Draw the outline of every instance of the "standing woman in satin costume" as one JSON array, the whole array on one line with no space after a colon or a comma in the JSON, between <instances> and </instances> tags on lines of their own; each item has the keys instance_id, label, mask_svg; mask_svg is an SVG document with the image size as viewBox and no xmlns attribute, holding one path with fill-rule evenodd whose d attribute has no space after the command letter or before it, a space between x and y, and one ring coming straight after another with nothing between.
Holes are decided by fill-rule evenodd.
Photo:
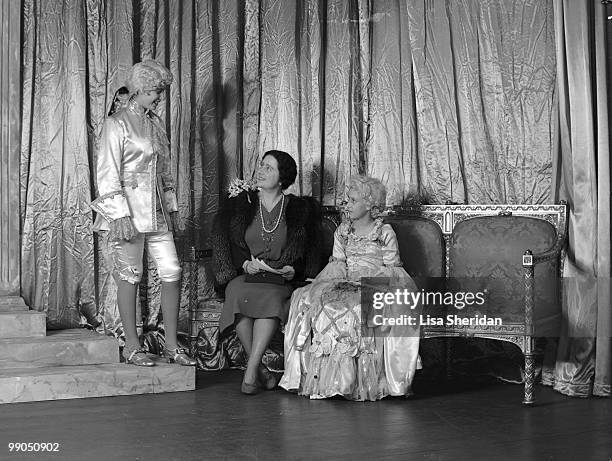
<instances>
[{"instance_id":1,"label":"standing woman in satin costume","mask_svg":"<svg viewBox=\"0 0 612 461\"><path fill-rule=\"evenodd\" d=\"M162 284L161 305L166 334L164 354L168 361L190 366L197 364L177 345L177 332L181 270L174 243L172 231L178 207L170 170L169 143L155 110L162 94L172 81L172 75L167 68L151 59L133 65L126 83L129 94L129 101L109 116L104 123L97 155L96 179L98 196L90 205L97 213L94 230L103 234L103 244L113 269L113 275L118 285L117 300L126 338L123 355L127 363L142 366L156 365L141 348L136 328L136 296L143 269L143 253L145 245L155 261Z\"/></svg>"}]
</instances>

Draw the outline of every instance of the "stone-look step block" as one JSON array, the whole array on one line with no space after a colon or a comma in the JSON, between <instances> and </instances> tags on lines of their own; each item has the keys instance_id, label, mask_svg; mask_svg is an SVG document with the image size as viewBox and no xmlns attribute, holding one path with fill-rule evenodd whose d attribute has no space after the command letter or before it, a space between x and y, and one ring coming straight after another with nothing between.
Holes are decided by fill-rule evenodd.
<instances>
[{"instance_id":1,"label":"stone-look step block","mask_svg":"<svg viewBox=\"0 0 612 461\"><path fill-rule=\"evenodd\" d=\"M20 296L0 296L0 311L27 311L28 307Z\"/></svg>"},{"instance_id":2,"label":"stone-look step block","mask_svg":"<svg viewBox=\"0 0 612 461\"><path fill-rule=\"evenodd\" d=\"M0 312L0 338L12 338L35 337L46 336L46 314L42 312L28 310L26 311L14 311Z\"/></svg>"},{"instance_id":3,"label":"stone-look step block","mask_svg":"<svg viewBox=\"0 0 612 461\"><path fill-rule=\"evenodd\" d=\"M157 366L148 368L119 363L115 364L87 365L41 368L0 370L0 403L10 403L123 395L187 391L195 389L195 368L166 363L158 360Z\"/></svg>"},{"instance_id":4,"label":"stone-look step block","mask_svg":"<svg viewBox=\"0 0 612 461\"><path fill-rule=\"evenodd\" d=\"M115 363L119 363L119 347L117 341L113 338L83 329L71 329L58 331L48 331L46 337L32 337L0 339L0 369L13 368L25 368Z\"/></svg>"}]
</instances>

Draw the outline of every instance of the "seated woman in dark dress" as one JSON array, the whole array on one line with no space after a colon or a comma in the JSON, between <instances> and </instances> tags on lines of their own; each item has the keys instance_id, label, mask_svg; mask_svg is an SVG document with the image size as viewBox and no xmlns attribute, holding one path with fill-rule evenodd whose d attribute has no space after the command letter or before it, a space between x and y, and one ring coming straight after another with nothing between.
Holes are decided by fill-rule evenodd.
<instances>
[{"instance_id":1,"label":"seated woman in dark dress","mask_svg":"<svg viewBox=\"0 0 612 461\"><path fill-rule=\"evenodd\" d=\"M260 361L280 323L286 321L292 289L307 277L315 276L319 268L319 247L317 243L320 226L320 212L317 202L312 198L296 196L282 192L295 182L297 167L293 158L285 152L273 150L265 153L255 176L255 185L260 190L244 190L234 197L229 198L215 220L213 232L213 255L217 285L226 285L224 306L220 321L221 333L233 324L239 339L249 359L241 387L242 393L255 394L263 387L270 390L276 386L277 380Z\"/></svg>"}]
</instances>

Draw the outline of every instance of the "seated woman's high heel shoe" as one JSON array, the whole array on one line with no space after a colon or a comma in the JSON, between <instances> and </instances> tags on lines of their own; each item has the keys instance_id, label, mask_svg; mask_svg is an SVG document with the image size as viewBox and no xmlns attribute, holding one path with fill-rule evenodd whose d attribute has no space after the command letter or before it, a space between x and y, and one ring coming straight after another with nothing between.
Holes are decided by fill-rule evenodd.
<instances>
[{"instance_id":1,"label":"seated woman's high heel shoe","mask_svg":"<svg viewBox=\"0 0 612 461\"><path fill-rule=\"evenodd\" d=\"M132 349L131 351L124 349L123 355L127 364L132 364L137 366L150 367L156 366L154 362L149 358L144 350L140 349Z\"/></svg>"},{"instance_id":2,"label":"seated woman's high heel shoe","mask_svg":"<svg viewBox=\"0 0 612 461\"><path fill-rule=\"evenodd\" d=\"M197 365L197 361L189 357L186 350L182 348L178 348L171 350L164 348L164 352L163 354L166 358L169 363L177 363L184 366L193 366Z\"/></svg>"}]
</instances>

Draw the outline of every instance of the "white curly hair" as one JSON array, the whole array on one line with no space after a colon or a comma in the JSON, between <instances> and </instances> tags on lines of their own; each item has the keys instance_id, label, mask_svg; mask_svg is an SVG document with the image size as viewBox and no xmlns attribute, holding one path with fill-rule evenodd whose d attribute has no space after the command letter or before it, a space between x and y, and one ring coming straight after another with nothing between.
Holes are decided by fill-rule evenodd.
<instances>
[{"instance_id":1,"label":"white curly hair","mask_svg":"<svg viewBox=\"0 0 612 461\"><path fill-rule=\"evenodd\" d=\"M377 217L384 211L386 204L386 188L381 181L375 178L363 176L352 176L349 181L349 190L356 190L361 196L371 209L371 213L373 217Z\"/></svg>"},{"instance_id":2,"label":"white curly hair","mask_svg":"<svg viewBox=\"0 0 612 461\"><path fill-rule=\"evenodd\" d=\"M131 94L135 94L146 91L164 89L172 84L173 78L171 73L166 67L154 60L146 60L137 63L131 68L126 82L126 86Z\"/></svg>"}]
</instances>

